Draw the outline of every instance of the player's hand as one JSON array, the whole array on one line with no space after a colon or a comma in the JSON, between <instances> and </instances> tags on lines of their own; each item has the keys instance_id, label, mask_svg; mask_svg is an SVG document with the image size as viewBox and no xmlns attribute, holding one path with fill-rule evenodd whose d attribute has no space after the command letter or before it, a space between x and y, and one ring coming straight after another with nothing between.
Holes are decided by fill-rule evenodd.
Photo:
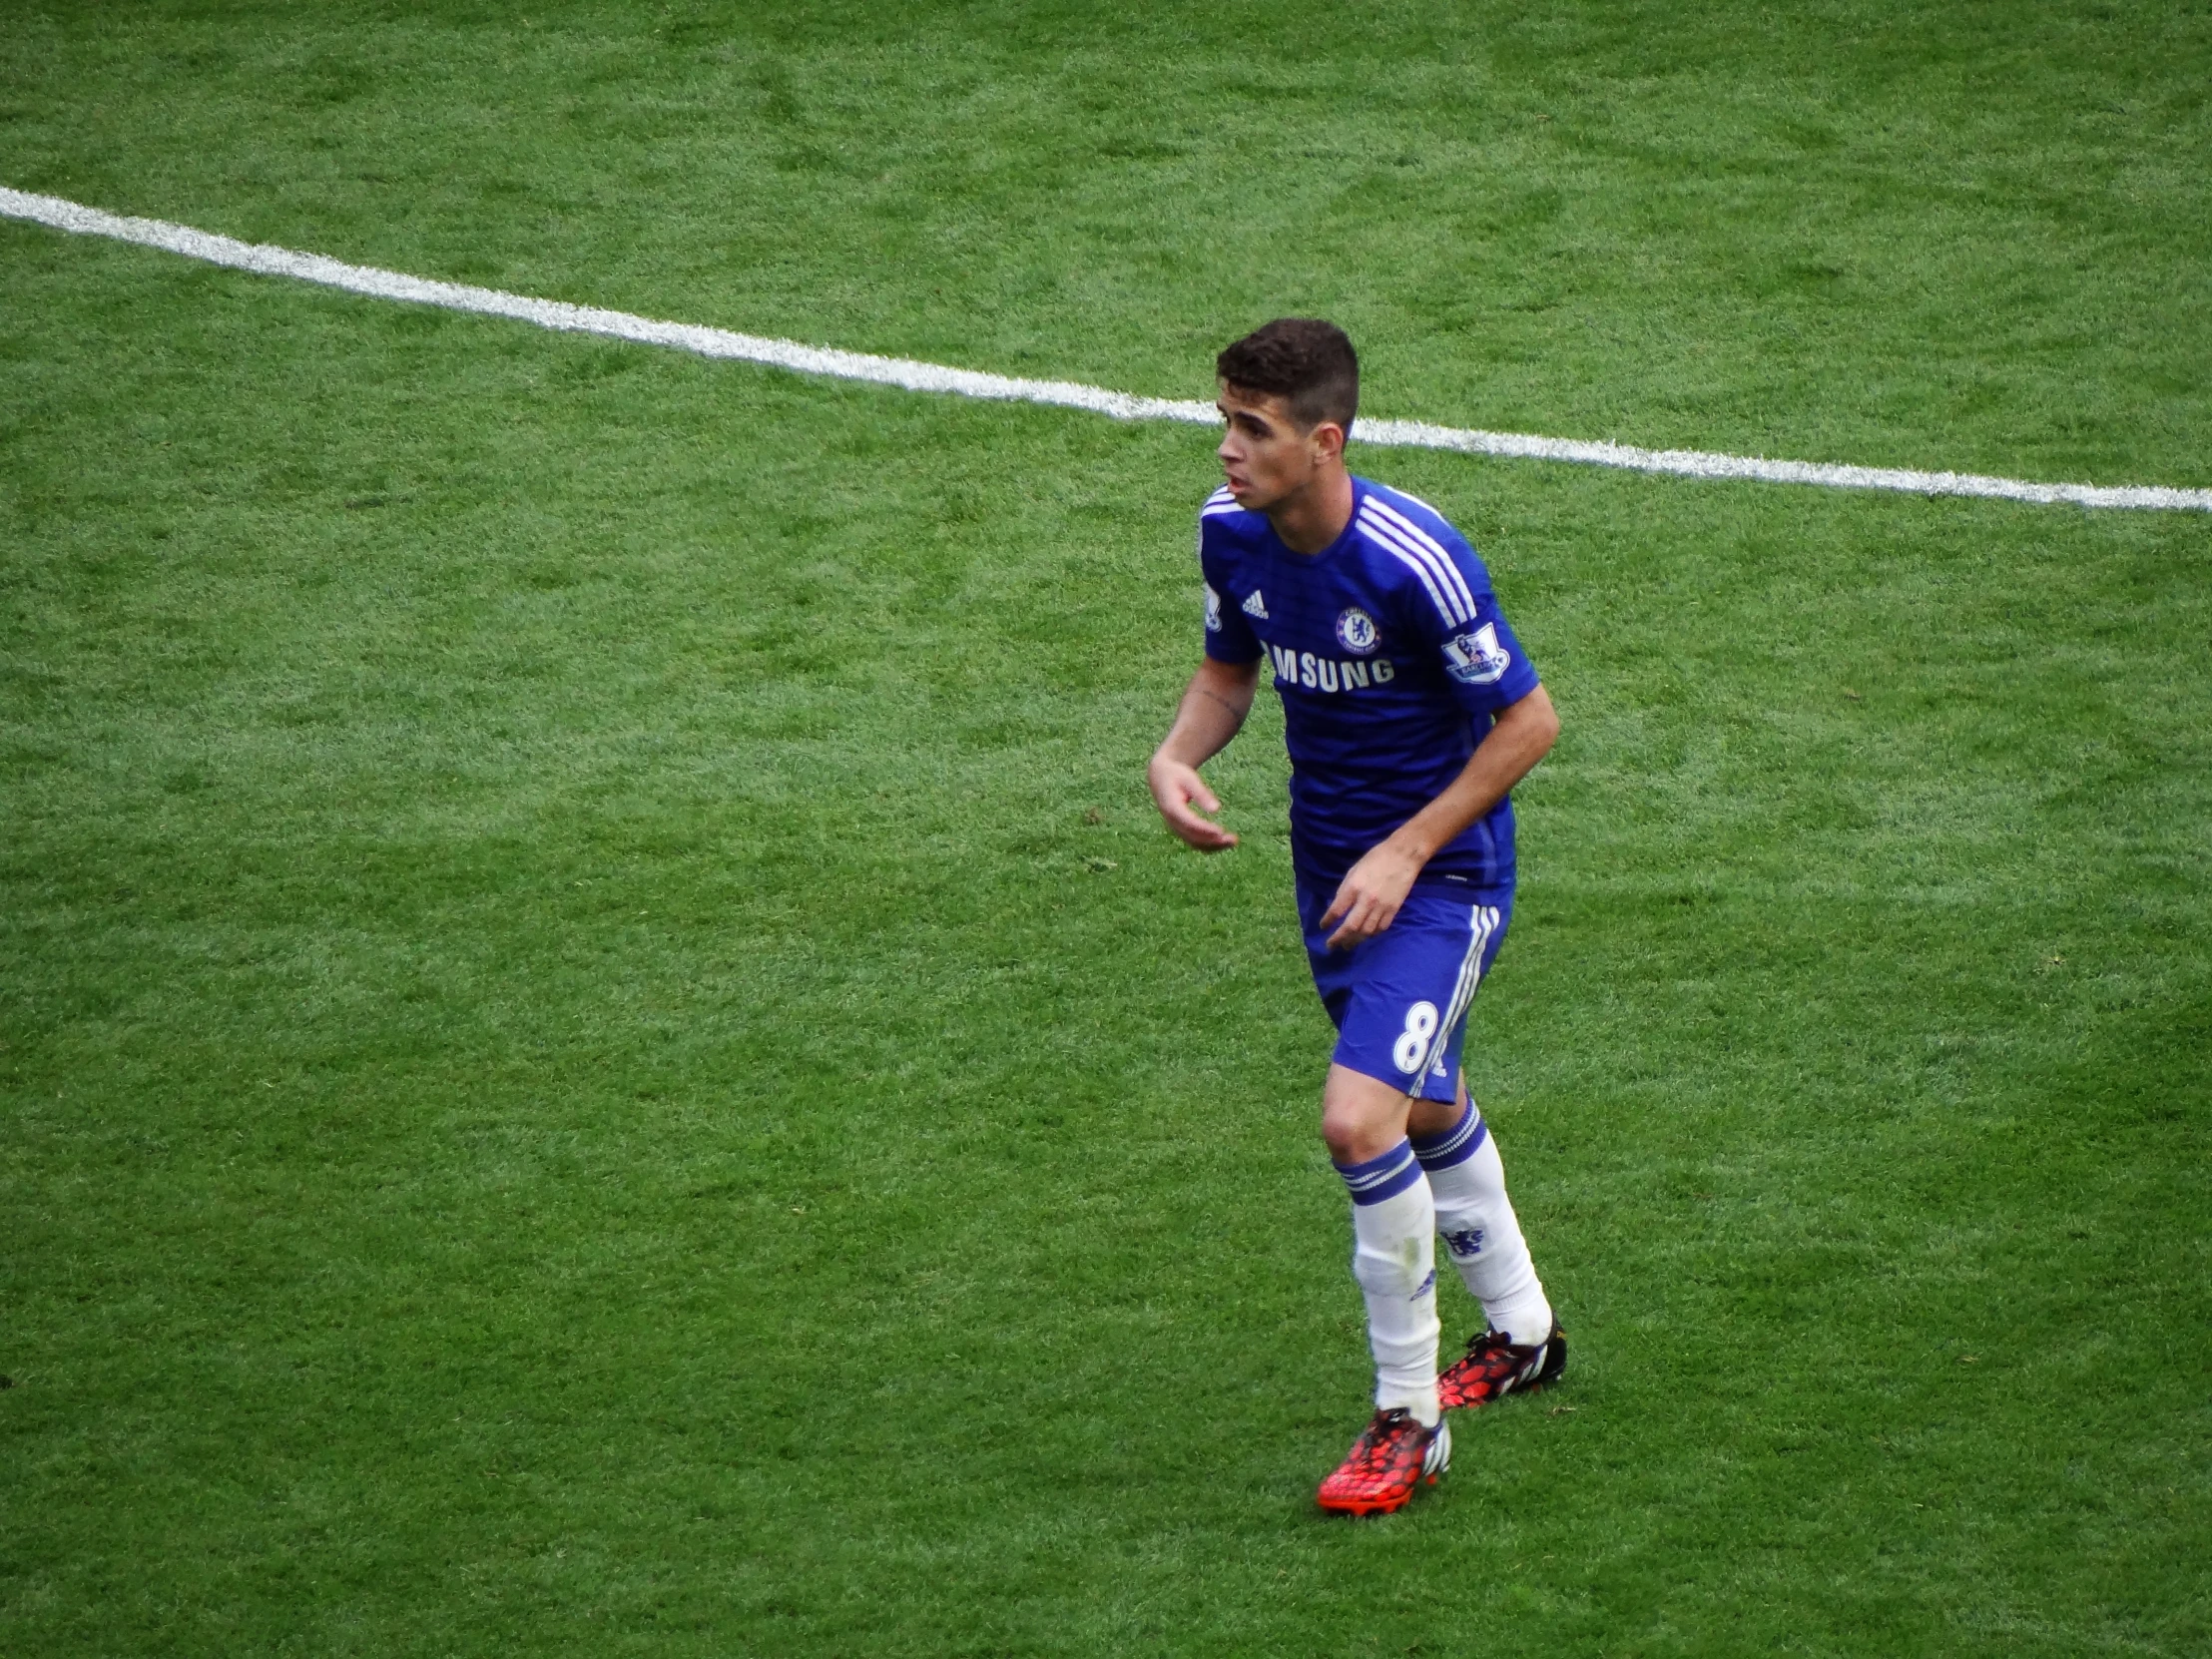
<instances>
[{"instance_id":1,"label":"player's hand","mask_svg":"<svg viewBox=\"0 0 2212 1659\"><path fill-rule=\"evenodd\" d=\"M1200 814L1221 812L1221 803L1207 787L1195 768L1156 755L1148 769L1148 783L1157 807L1171 831L1187 844L1205 853L1236 847L1239 837Z\"/></svg>"},{"instance_id":2,"label":"player's hand","mask_svg":"<svg viewBox=\"0 0 2212 1659\"><path fill-rule=\"evenodd\" d=\"M1350 949L1389 928L1422 865L1423 861L1386 840L1373 848L1347 873L1320 925L1326 929L1341 919L1342 923L1326 942L1331 950Z\"/></svg>"}]
</instances>

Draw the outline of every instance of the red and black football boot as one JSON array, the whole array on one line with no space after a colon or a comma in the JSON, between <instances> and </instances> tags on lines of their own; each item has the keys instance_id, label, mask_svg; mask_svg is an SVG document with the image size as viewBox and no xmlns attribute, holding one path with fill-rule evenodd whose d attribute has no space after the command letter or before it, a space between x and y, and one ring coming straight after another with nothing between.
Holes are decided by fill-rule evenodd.
<instances>
[{"instance_id":1,"label":"red and black football boot","mask_svg":"<svg viewBox=\"0 0 2212 1659\"><path fill-rule=\"evenodd\" d=\"M1514 1347L1503 1332L1483 1331L1468 1341L1466 1354L1441 1374L1438 1382L1440 1402L1445 1409L1481 1406L1513 1391L1529 1392L1548 1385L1560 1377L1567 1361L1565 1335L1555 1324L1549 1337L1542 1344Z\"/></svg>"},{"instance_id":2,"label":"red and black football boot","mask_svg":"<svg viewBox=\"0 0 2212 1659\"><path fill-rule=\"evenodd\" d=\"M1342 1464L1321 1485L1317 1499L1324 1510L1358 1516L1392 1512L1406 1505L1417 1483L1432 1483L1449 1466L1450 1431L1441 1418L1434 1428L1423 1427L1405 1408L1379 1409Z\"/></svg>"}]
</instances>

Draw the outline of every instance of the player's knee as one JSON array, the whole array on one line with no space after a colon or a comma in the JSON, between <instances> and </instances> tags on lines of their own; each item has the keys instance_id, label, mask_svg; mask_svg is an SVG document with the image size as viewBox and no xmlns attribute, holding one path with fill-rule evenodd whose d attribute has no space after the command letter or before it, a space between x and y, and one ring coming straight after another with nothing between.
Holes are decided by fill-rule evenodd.
<instances>
[{"instance_id":1,"label":"player's knee","mask_svg":"<svg viewBox=\"0 0 2212 1659\"><path fill-rule=\"evenodd\" d=\"M1406 1099L1384 1085L1341 1071L1335 1074L1324 1094L1321 1131L1334 1161L1341 1165L1359 1164L1381 1156L1398 1145L1406 1136Z\"/></svg>"},{"instance_id":2,"label":"player's knee","mask_svg":"<svg viewBox=\"0 0 2212 1659\"><path fill-rule=\"evenodd\" d=\"M1334 1162L1340 1165L1351 1165L1366 1162L1390 1150L1402 1136L1403 1131L1393 1124L1376 1122L1372 1115L1333 1102L1325 1107L1321 1126L1323 1138Z\"/></svg>"}]
</instances>

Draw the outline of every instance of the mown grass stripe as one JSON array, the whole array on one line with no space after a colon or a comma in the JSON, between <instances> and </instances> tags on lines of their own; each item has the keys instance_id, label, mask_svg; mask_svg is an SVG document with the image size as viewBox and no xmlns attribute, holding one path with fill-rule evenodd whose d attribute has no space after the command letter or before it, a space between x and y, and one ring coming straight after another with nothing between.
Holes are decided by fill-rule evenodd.
<instances>
[{"instance_id":1,"label":"mown grass stripe","mask_svg":"<svg viewBox=\"0 0 2212 1659\"><path fill-rule=\"evenodd\" d=\"M970 397L1072 407L1126 420L1163 419L1209 424L1219 418L1211 402L1147 397L1076 382L1029 379L802 343L426 278L267 245L254 245L169 222L120 216L60 199L0 187L0 214L69 232L120 240L235 269L318 283L355 293L525 321L550 329L585 332L822 375ZM1566 462L1719 480L1743 480L2107 508L2212 511L2212 489L2037 482L1995 476L1771 459L1691 450L1654 450L1613 443L1452 427L1416 421L1362 419L1358 437L1366 443Z\"/></svg>"}]
</instances>

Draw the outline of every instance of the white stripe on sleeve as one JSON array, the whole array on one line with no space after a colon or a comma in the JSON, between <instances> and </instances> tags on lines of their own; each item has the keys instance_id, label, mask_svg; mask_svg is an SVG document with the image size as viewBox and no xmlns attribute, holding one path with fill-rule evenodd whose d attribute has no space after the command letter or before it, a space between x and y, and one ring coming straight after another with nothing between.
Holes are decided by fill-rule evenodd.
<instances>
[{"instance_id":1,"label":"white stripe on sleeve","mask_svg":"<svg viewBox=\"0 0 2212 1659\"><path fill-rule=\"evenodd\" d=\"M1476 610L1475 602L1462 574L1446 549L1427 532L1379 497L1370 494L1366 503L1367 507L1400 529L1419 546L1429 551L1448 575L1448 584L1463 602L1470 621Z\"/></svg>"}]
</instances>

